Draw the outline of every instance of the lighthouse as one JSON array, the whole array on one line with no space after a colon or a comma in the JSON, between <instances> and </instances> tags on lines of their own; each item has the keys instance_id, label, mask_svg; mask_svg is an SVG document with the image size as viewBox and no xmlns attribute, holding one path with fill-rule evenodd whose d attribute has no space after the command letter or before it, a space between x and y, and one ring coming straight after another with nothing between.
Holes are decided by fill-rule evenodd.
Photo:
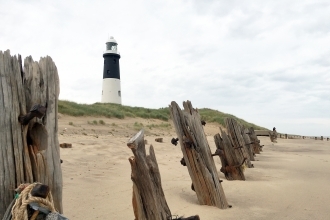
<instances>
[{"instance_id":1,"label":"lighthouse","mask_svg":"<svg viewBox=\"0 0 330 220\"><path fill-rule=\"evenodd\" d=\"M118 45L116 41L113 37L110 37L106 43L106 50L103 54L104 60L103 81L102 90L102 98L101 102L104 103L112 103L121 104L121 91L120 76L120 72L119 63L120 55L117 49L117 45Z\"/></svg>"}]
</instances>

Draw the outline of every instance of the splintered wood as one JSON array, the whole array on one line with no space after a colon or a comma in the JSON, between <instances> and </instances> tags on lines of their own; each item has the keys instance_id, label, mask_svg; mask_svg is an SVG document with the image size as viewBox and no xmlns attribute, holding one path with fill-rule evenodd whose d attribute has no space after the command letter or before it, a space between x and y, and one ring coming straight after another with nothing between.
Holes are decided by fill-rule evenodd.
<instances>
[{"instance_id":1,"label":"splintered wood","mask_svg":"<svg viewBox=\"0 0 330 220\"><path fill-rule=\"evenodd\" d=\"M144 133L141 129L134 137L130 139L127 145L133 152L134 156L130 157L129 161L131 165L131 179L133 182L133 196L132 201L135 219L142 220L163 220L170 219L171 213L166 201L162 187L161 182L161 178L157 162L152 144L149 149L149 155L146 154L145 144L144 137Z\"/></svg>"},{"instance_id":2,"label":"splintered wood","mask_svg":"<svg viewBox=\"0 0 330 220\"><path fill-rule=\"evenodd\" d=\"M240 161L245 160L245 163L248 168L252 168L253 166L254 165L250 162L255 159L254 158L249 148L250 143L246 143L242 135L242 125L238 124L236 120L231 118L226 118L225 121L226 126L228 133L235 148L238 149L236 152L237 157Z\"/></svg>"},{"instance_id":3,"label":"splintered wood","mask_svg":"<svg viewBox=\"0 0 330 220\"><path fill-rule=\"evenodd\" d=\"M257 137L253 128L254 127L251 127L247 130L249 130L248 134L250 138L251 142L253 146L254 153L256 154L260 154L260 151L262 151L262 146L260 145L260 141Z\"/></svg>"},{"instance_id":4,"label":"splintered wood","mask_svg":"<svg viewBox=\"0 0 330 220\"><path fill-rule=\"evenodd\" d=\"M9 49L4 52L0 51L0 104L1 108L0 127L0 166L0 219L2 219L5 211L10 204L13 198L13 189L22 183L31 182L41 182L49 186L52 192L56 209L62 213L62 173L60 164L58 134L57 107L59 91L59 80L56 66L50 57L41 58L39 62L33 61L32 57L27 57L24 61L24 69L23 71L21 55L11 57Z\"/></svg>"},{"instance_id":5,"label":"splintered wood","mask_svg":"<svg viewBox=\"0 0 330 220\"><path fill-rule=\"evenodd\" d=\"M222 209L228 208L228 203L221 184L219 180L218 174L212 157L210 148L205 135L201 121L201 118L197 110L193 108L190 101L183 102L184 110L181 110L177 103L173 101L169 107L171 115L177 135L179 139L184 160L187 166L199 203L203 205L215 206Z\"/></svg>"},{"instance_id":6,"label":"splintered wood","mask_svg":"<svg viewBox=\"0 0 330 220\"><path fill-rule=\"evenodd\" d=\"M244 159L242 160L238 160L242 158L241 157L237 157L236 151L240 149L239 148L235 148L232 143L232 142L226 133L221 129L220 128L221 136L217 133L214 137L215 142L217 149L216 153L213 155L218 155L220 158L222 166L220 170L222 172L223 172L227 180L245 180L244 171Z\"/></svg>"}]
</instances>

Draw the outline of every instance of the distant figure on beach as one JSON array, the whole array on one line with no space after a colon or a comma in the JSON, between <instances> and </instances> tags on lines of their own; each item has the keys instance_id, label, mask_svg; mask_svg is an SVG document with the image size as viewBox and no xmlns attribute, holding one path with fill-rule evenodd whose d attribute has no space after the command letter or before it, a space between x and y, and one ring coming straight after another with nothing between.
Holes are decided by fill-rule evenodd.
<instances>
[{"instance_id":1,"label":"distant figure on beach","mask_svg":"<svg viewBox=\"0 0 330 220\"><path fill-rule=\"evenodd\" d=\"M275 127L273 127L273 131L269 131L269 135L271 142L276 143L277 143L277 132Z\"/></svg>"}]
</instances>

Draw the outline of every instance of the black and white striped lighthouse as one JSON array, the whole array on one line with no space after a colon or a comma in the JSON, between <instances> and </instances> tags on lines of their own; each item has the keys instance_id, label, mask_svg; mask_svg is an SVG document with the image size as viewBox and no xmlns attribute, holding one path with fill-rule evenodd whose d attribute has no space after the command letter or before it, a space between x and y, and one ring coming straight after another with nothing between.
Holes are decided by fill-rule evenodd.
<instances>
[{"instance_id":1,"label":"black and white striped lighthouse","mask_svg":"<svg viewBox=\"0 0 330 220\"><path fill-rule=\"evenodd\" d=\"M104 60L103 83L102 88L102 98L101 102L104 103L112 103L121 104L121 94L120 73L119 62L120 56L119 52L117 50L117 45L118 45L116 41L113 37L110 37L106 43L106 50L103 54Z\"/></svg>"}]
</instances>

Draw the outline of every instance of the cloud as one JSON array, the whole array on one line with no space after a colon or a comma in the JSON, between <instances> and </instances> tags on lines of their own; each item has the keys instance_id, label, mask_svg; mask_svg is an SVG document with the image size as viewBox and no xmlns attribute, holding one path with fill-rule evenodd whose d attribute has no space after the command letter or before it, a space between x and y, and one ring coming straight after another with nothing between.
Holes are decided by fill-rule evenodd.
<instances>
[{"instance_id":1,"label":"cloud","mask_svg":"<svg viewBox=\"0 0 330 220\"><path fill-rule=\"evenodd\" d=\"M103 68L103 54L107 37L112 34L119 44L122 94L123 104L153 108L166 107L173 99L180 104L185 100L191 100L194 107L207 107L230 113L262 126L271 128L276 126L280 132L316 135L329 131L327 123L330 106L329 96L330 76L330 36L328 20L330 19L330 4L326 1L256 1L252 2L215 0L201 1L192 0L172 1L98 1L61 1L51 2L29 1L1 1L0 16L0 50L10 49L12 54L20 53L24 57L31 55L37 61L39 57L48 55L52 57L58 68L61 85L60 98L85 103L92 103L101 101Z\"/></svg>"}]
</instances>

